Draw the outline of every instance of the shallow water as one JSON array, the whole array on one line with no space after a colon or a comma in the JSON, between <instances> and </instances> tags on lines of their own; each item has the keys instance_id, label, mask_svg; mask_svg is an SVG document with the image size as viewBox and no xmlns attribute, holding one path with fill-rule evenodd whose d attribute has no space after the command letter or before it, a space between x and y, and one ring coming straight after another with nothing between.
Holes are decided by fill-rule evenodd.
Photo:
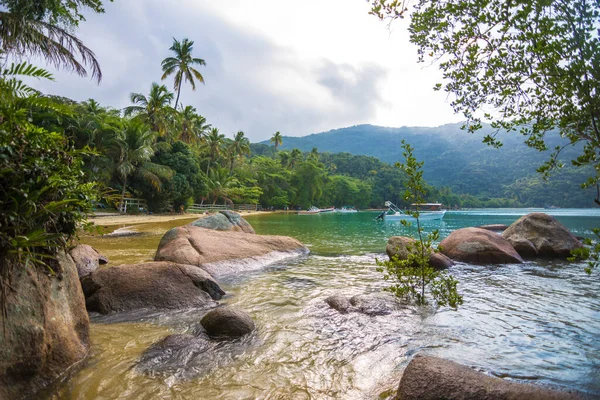
<instances>
[{"instance_id":1,"label":"shallow water","mask_svg":"<svg viewBox=\"0 0 600 400\"><path fill-rule=\"evenodd\" d=\"M340 314L328 307L322 300L331 294L380 294L385 284L375 268L375 258L383 256L388 236L414 233L398 223L374 221L375 212L340 215L266 215L247 218L258 233L292 235L310 246L312 254L272 264L266 268L220 281L228 294L223 302L250 313L258 329L242 346L224 347L216 360L207 360L210 372L188 380L180 380L173 376L148 377L133 368L141 353L153 343L172 333L191 332L202 315L201 311L191 311L148 314L138 322L110 322L110 318L94 318L92 326L93 351L88 365L65 384L54 398L67 399L155 399L335 399L376 398L379 392L397 384L397 377L414 353L423 352L461 362L493 375L542 384L582 390L600 397L600 281L583 273L583 265L551 261L495 266L456 265L450 272L460 280L459 289L464 296L464 304L458 311L397 305L390 315L372 316L356 313ZM142 236L127 238L85 238L115 264L150 260L162 235L172 224L141 225ZM443 222L426 225L426 230L439 229L442 237L456 228L494 223L509 224L531 209L448 212ZM600 213L596 210L562 210L549 210L578 236L589 236L592 228L600 225Z\"/></svg>"}]
</instances>

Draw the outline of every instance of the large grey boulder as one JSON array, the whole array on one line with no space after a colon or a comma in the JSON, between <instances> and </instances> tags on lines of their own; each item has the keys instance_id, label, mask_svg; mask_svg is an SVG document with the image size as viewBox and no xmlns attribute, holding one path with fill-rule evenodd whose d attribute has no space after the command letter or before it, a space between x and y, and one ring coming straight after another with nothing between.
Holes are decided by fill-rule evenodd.
<instances>
[{"instance_id":1,"label":"large grey boulder","mask_svg":"<svg viewBox=\"0 0 600 400\"><path fill-rule=\"evenodd\" d=\"M221 231L233 231L254 234L255 232L251 225L237 213L229 210L224 210L212 215L201 218L189 224L190 225L203 228Z\"/></svg>"},{"instance_id":2,"label":"large grey boulder","mask_svg":"<svg viewBox=\"0 0 600 400\"><path fill-rule=\"evenodd\" d=\"M296 239L284 236L254 235L241 232L223 232L187 225L169 230L161 240L155 257L155 261L169 261L181 264L195 265L205 270L216 277L233 273L242 268L235 269L231 264L244 265L244 259L255 259L275 254L283 256L290 256L295 254L308 252L305 246Z\"/></svg>"},{"instance_id":3,"label":"large grey boulder","mask_svg":"<svg viewBox=\"0 0 600 400\"><path fill-rule=\"evenodd\" d=\"M402 400L438 400L442 399L467 400L556 400L576 399L580 397L575 393L555 391L531 385L516 383L489 376L457 363L432 356L416 355L406 368L400 382L396 399Z\"/></svg>"},{"instance_id":4,"label":"large grey boulder","mask_svg":"<svg viewBox=\"0 0 600 400\"><path fill-rule=\"evenodd\" d=\"M211 338L222 339L236 339L251 333L255 328L255 324L249 315L242 311L232 309L228 307L219 307L207 313L201 320L201 324Z\"/></svg>"},{"instance_id":5,"label":"large grey boulder","mask_svg":"<svg viewBox=\"0 0 600 400\"><path fill-rule=\"evenodd\" d=\"M477 264L492 264L515 263L522 263L523 261L521 257L509 242L500 235L490 231L478 228L462 228L453 232L441 242L439 246L440 252L455 261Z\"/></svg>"},{"instance_id":6,"label":"large grey boulder","mask_svg":"<svg viewBox=\"0 0 600 400\"><path fill-rule=\"evenodd\" d=\"M212 307L216 305L214 301L220 299L225 293L208 273L194 266L177 264L170 262L149 262L133 265L122 265L98 270L82 278L81 283L86 299L86 305L89 311L95 311L103 314L141 309L178 309L200 307Z\"/></svg>"},{"instance_id":7,"label":"large grey boulder","mask_svg":"<svg viewBox=\"0 0 600 400\"><path fill-rule=\"evenodd\" d=\"M108 259L100 254L99 254L97 250L91 246L83 244L80 244L71 249L69 253L76 265L79 278L80 277L84 276L98 269L100 265L108 264Z\"/></svg>"},{"instance_id":8,"label":"large grey boulder","mask_svg":"<svg viewBox=\"0 0 600 400\"><path fill-rule=\"evenodd\" d=\"M417 242L413 238L401 236L395 236L389 238L386 248L386 252L391 261L394 256L401 260L406 259L408 256L409 248L416 249ZM429 265L436 270L448 269L454 264L452 260L439 252L431 252L429 256Z\"/></svg>"},{"instance_id":9,"label":"large grey boulder","mask_svg":"<svg viewBox=\"0 0 600 400\"><path fill-rule=\"evenodd\" d=\"M36 391L56 381L68 370L73 370L88 354L90 344L89 337L89 321L76 267L71 257L63 253L58 253L58 265L51 265L56 274L50 274L41 266L22 265L14 266L10 280L10 287L6 287L3 310L0 314L0 399L10 399L33 398ZM9 265L3 261L4 272L8 272Z\"/></svg>"},{"instance_id":10,"label":"large grey boulder","mask_svg":"<svg viewBox=\"0 0 600 400\"><path fill-rule=\"evenodd\" d=\"M569 257L572 250L583 247L581 241L574 236L568 229L553 217L544 213L531 213L520 218L506 229L502 235L517 251L523 257L533 257L540 256L545 257L564 258Z\"/></svg>"}]
</instances>

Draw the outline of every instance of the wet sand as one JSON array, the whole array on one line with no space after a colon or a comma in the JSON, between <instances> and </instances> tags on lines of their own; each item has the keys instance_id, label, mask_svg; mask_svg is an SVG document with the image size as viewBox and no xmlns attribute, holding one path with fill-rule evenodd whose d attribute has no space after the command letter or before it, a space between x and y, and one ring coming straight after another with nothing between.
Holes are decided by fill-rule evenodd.
<instances>
[{"instance_id":1,"label":"wet sand","mask_svg":"<svg viewBox=\"0 0 600 400\"><path fill-rule=\"evenodd\" d=\"M149 223L158 223L179 220L194 220L208 214L189 213L183 214L167 214L145 215L119 215L111 213L96 213L87 220L97 225L103 226L124 225L133 225ZM245 216L256 214L267 214L272 212L266 211L243 211L240 215Z\"/></svg>"}]
</instances>

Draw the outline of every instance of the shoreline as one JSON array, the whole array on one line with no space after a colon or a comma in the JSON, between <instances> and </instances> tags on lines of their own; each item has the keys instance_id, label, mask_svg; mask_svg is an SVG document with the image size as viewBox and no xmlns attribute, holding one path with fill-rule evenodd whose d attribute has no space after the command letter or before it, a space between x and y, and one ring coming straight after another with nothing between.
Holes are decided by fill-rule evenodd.
<instances>
[{"instance_id":1,"label":"shoreline","mask_svg":"<svg viewBox=\"0 0 600 400\"><path fill-rule=\"evenodd\" d=\"M132 225L136 225L150 223L159 223L180 220L194 220L209 214L192 213L178 214L134 215L119 215L115 213L95 213L88 217L87 221L93 223L98 226ZM240 213L243 217L253 215L273 214L273 211L244 211Z\"/></svg>"}]
</instances>

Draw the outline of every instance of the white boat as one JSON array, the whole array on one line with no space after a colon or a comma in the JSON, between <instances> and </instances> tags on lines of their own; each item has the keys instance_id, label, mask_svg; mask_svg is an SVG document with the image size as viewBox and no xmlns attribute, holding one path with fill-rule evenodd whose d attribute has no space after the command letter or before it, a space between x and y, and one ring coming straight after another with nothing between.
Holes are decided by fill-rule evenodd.
<instances>
[{"instance_id":1,"label":"white boat","mask_svg":"<svg viewBox=\"0 0 600 400\"><path fill-rule=\"evenodd\" d=\"M298 211L299 216L300 215L311 215L325 213L332 212L336 209L333 207L321 209L317 207L313 206L306 210Z\"/></svg>"},{"instance_id":2,"label":"white boat","mask_svg":"<svg viewBox=\"0 0 600 400\"><path fill-rule=\"evenodd\" d=\"M345 206L340 209L335 209L335 212L338 213L355 213L358 211L353 207L349 207Z\"/></svg>"},{"instance_id":3,"label":"white boat","mask_svg":"<svg viewBox=\"0 0 600 400\"><path fill-rule=\"evenodd\" d=\"M442 204L440 203L411 203L412 211L419 211L419 221L442 220L447 210L441 210ZM416 221L416 218L408 214L389 201L385 201L385 205L389 208L387 212L381 213L379 217L387 221L399 221L404 220L410 222Z\"/></svg>"},{"instance_id":4,"label":"white boat","mask_svg":"<svg viewBox=\"0 0 600 400\"><path fill-rule=\"evenodd\" d=\"M304 210L298 211L298 214L301 215L311 215L318 214L322 211L317 207L313 206L308 209L309 210Z\"/></svg>"}]
</instances>

